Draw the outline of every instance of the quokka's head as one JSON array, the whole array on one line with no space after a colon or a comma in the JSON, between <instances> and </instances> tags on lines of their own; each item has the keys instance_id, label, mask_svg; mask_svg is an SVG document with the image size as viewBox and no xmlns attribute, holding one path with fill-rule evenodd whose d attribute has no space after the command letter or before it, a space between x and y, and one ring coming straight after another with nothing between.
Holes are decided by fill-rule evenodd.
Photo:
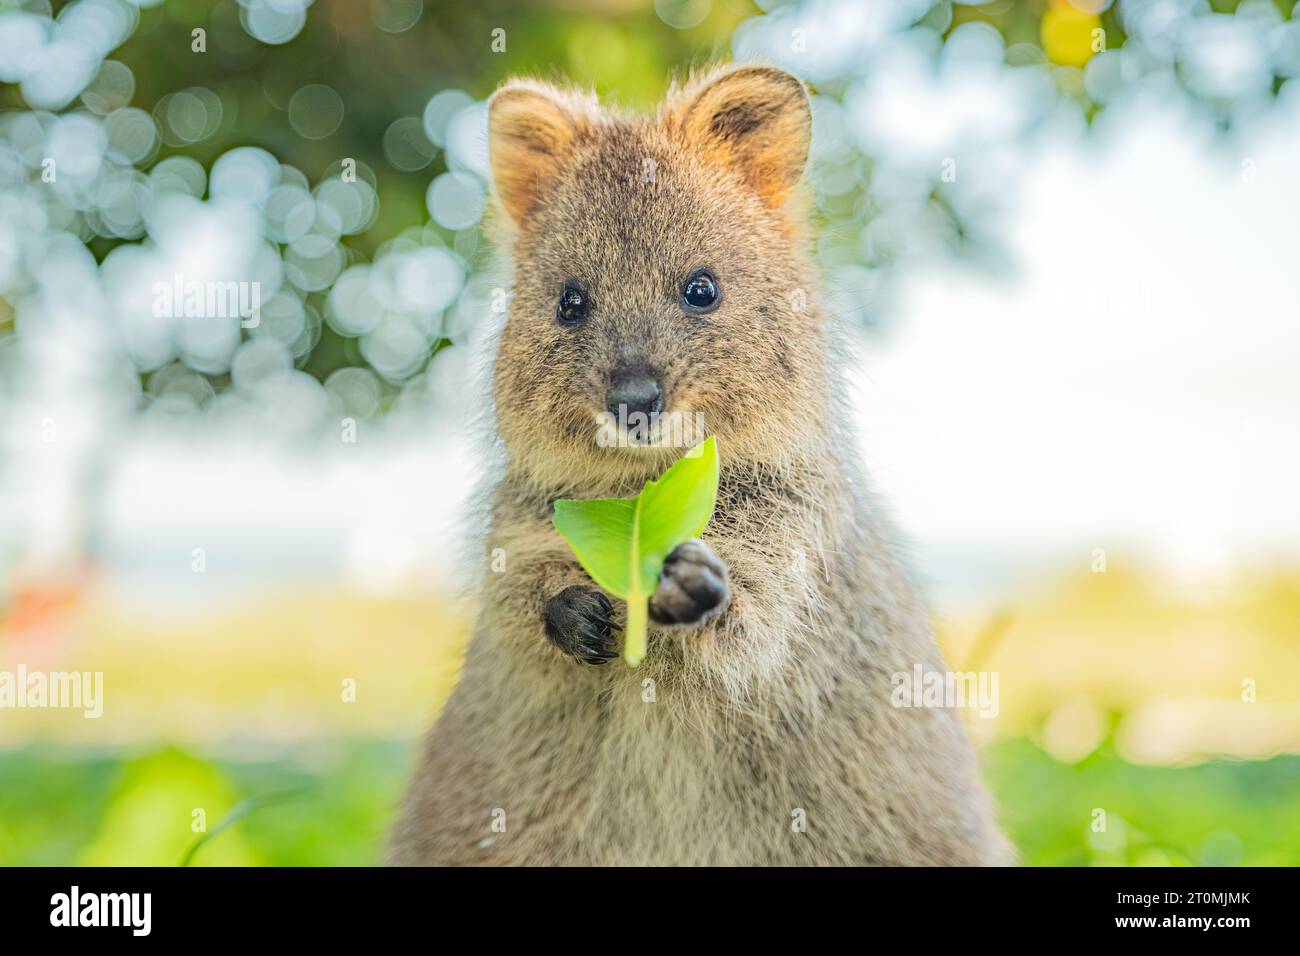
<instances>
[{"instance_id":1,"label":"quokka's head","mask_svg":"<svg viewBox=\"0 0 1300 956\"><path fill-rule=\"evenodd\" d=\"M799 444L800 433L824 413L822 337L812 300L814 277L802 251L802 215L792 199L806 163L811 129L810 102L800 81L777 69L750 66L722 69L672 92L656 117L631 117L602 110L592 96L529 81L507 82L489 104L489 157L514 267L514 289L493 373L497 422L513 466L551 485L597 490L632 485L653 475L709 434L717 434L722 458L780 459Z\"/></svg>"}]
</instances>

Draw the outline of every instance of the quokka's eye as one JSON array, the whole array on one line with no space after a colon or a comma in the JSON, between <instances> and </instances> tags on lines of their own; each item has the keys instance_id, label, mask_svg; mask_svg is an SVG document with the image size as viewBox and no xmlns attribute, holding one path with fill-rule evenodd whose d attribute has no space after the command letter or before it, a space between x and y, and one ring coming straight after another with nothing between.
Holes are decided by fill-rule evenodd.
<instances>
[{"instance_id":1,"label":"quokka's eye","mask_svg":"<svg viewBox=\"0 0 1300 956\"><path fill-rule=\"evenodd\" d=\"M717 306L721 297L720 289L714 277L707 270L696 270L687 279L682 288L682 301L688 311L699 314L711 311Z\"/></svg>"},{"instance_id":2,"label":"quokka's eye","mask_svg":"<svg viewBox=\"0 0 1300 956\"><path fill-rule=\"evenodd\" d=\"M561 325L573 327L586 320L590 307L590 303L585 293L575 286L570 284L565 286L557 306L557 319Z\"/></svg>"}]
</instances>

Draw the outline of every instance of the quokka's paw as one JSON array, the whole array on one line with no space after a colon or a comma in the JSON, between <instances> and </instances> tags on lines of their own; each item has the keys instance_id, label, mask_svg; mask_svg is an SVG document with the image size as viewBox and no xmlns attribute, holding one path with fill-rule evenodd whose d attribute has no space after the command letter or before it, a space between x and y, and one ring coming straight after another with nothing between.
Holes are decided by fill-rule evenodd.
<instances>
[{"instance_id":1,"label":"quokka's paw","mask_svg":"<svg viewBox=\"0 0 1300 956\"><path fill-rule=\"evenodd\" d=\"M573 584L549 600L543 610L543 619L547 638L559 649L582 663L598 665L619 657L613 646L611 633L615 626L610 618L612 606L605 594L594 587Z\"/></svg>"},{"instance_id":2,"label":"quokka's paw","mask_svg":"<svg viewBox=\"0 0 1300 956\"><path fill-rule=\"evenodd\" d=\"M705 623L725 609L731 597L725 564L700 540L691 540L679 545L667 558L661 573L659 584L649 603L649 617L658 624L695 626Z\"/></svg>"}]
</instances>

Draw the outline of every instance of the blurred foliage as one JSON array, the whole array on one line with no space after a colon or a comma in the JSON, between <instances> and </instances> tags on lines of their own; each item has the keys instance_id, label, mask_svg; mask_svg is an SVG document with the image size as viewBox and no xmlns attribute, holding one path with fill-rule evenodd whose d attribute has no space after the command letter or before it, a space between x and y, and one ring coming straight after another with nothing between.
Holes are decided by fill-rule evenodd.
<instances>
[{"instance_id":1,"label":"blurred foliage","mask_svg":"<svg viewBox=\"0 0 1300 956\"><path fill-rule=\"evenodd\" d=\"M1076 764L1061 764L1024 739L1012 739L990 748L985 755L986 774L1000 808L1001 821L1027 864L1050 866L1108 865L1113 866L1174 865L1231 866L1300 865L1300 816L1294 811L1300 787L1300 756L1280 756L1257 762L1219 760L1184 768L1134 766L1118 758L1108 744Z\"/></svg>"},{"instance_id":2,"label":"blurred foliage","mask_svg":"<svg viewBox=\"0 0 1300 956\"><path fill-rule=\"evenodd\" d=\"M108 40L92 50L105 64L79 97L45 76L22 59L32 31L108 17L128 0L0 1L0 144L24 142L22 180L39 188L41 150L27 127L4 122L27 113L51 131L55 116L106 116L128 104L144 113L119 122L119 138L150 114L158 128L159 148L107 165L65 199L70 207L47 218L14 217L15 229L66 229L85 241L100 263L113 248L141 240L158 185L135 174L182 156L209 170L236 147L256 146L289 169L283 182L321 183L336 176L341 158L354 158L379 199L365 222L299 237L272 234L288 264L286 283L265 277L276 323L266 334L287 344L293 366L321 382L343 369L374 370L378 378L344 377L329 396L345 413L369 415L422 378L441 343L462 343L487 314L488 290L473 281L488 265L487 245L462 205L481 203L483 166L438 140L441 128L426 111L435 96L452 90L477 107L507 75L523 73L593 86L603 97L642 108L658 100L670 79L695 65L734 56L772 60L808 78L818 94L817 142L811 177L825 236L819 247L837 309L870 326L887 313L892 268L945 250L990 267L1001 261L998 208L1015 179L1007 149L1050 122L1063 102L1088 121L1136 89L1179 109L1183 100L1221 130L1258 111L1300 71L1300 23L1291 20L1295 0L1008 0L977 3L919 0L862 5L854 0L590 0L488 0L452 3L411 0L174 0L140 9L123 42ZM171 392L201 406L231 385L234 347L249 331L196 345L178 328L178 347L127 345L146 384L146 402ZM400 296L330 297L339 276L382 257L393 250L392 272L438 289L437 303L425 310ZM0 235L0 337L16 326L34 286L52 279L19 275L5 282L5 237ZM327 109L343 104L338 126L305 136L290 101L320 84ZM945 179L940 162L972 154L998 172L983 184ZM430 181L452 172L444 200L461 204L452 215L431 215ZM464 270L435 257L411 258L412 245L452 248ZM900 110L914 128L916 142L900 141L888 117ZM211 126L196 133L172 128L189 110ZM360 270L362 285L388 282L389 273ZM192 50L194 30L206 30L206 52ZM904 99L874 115L891 91ZM139 305L108 302L122 316ZM194 374L176 374L167 363L177 360ZM61 275L60 289L86 280ZM18 10L33 18L17 31ZM335 203L372 201L334 195Z\"/></svg>"},{"instance_id":3,"label":"blurred foliage","mask_svg":"<svg viewBox=\"0 0 1300 956\"><path fill-rule=\"evenodd\" d=\"M0 755L0 841L0 865L177 865L196 838L193 811L203 809L207 831L213 831L239 800L255 800L296 790L295 795L260 806L202 844L191 865L366 865L377 862L404 775L407 750L404 745L374 744L319 748L319 758L308 764L303 759L266 762L207 760L170 748L139 757L72 755L45 748Z\"/></svg>"},{"instance_id":4,"label":"blurred foliage","mask_svg":"<svg viewBox=\"0 0 1300 956\"><path fill-rule=\"evenodd\" d=\"M124 764L106 803L94 837L78 854L78 865L156 865L161 860L178 861L194 835L185 831L197 825L195 813L203 814L203 826L213 826L234 804L232 789L224 774L216 767L178 751L163 751ZM215 865L242 866L255 862L238 833L208 848L208 860ZM159 821L192 821L184 826L159 826Z\"/></svg>"},{"instance_id":5,"label":"blurred foliage","mask_svg":"<svg viewBox=\"0 0 1300 956\"><path fill-rule=\"evenodd\" d=\"M262 761L211 759L167 749L134 759L29 749L0 756L0 865L131 864L173 866L193 839L191 809L204 806L210 829L235 802L303 787L302 796L258 808L201 846L192 865L252 864L272 866L371 865L381 861L385 837L401 792L409 752L403 743L353 743L297 758ZM1300 757L1289 756L1258 762L1217 761L1182 769L1132 766L1104 747L1076 765L1059 763L1022 738L989 747L983 758L1004 826L1027 865L1300 865L1300 819L1295 812L1295 795L1300 787ZM1105 810L1105 831L1093 830L1097 809Z\"/></svg>"}]
</instances>

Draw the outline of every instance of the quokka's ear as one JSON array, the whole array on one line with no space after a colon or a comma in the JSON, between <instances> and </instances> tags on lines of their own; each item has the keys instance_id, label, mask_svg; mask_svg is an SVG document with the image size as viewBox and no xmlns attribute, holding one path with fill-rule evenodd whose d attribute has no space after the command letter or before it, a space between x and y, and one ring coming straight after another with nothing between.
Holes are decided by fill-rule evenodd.
<instances>
[{"instance_id":1,"label":"quokka's ear","mask_svg":"<svg viewBox=\"0 0 1300 956\"><path fill-rule=\"evenodd\" d=\"M497 195L502 206L516 223L522 223L536 207L541 198L555 182L589 122L583 103L546 85L524 81L512 81L497 90L488 103L488 154Z\"/></svg>"},{"instance_id":2,"label":"quokka's ear","mask_svg":"<svg viewBox=\"0 0 1300 956\"><path fill-rule=\"evenodd\" d=\"M802 174L808 154L812 121L809 99L801 81L781 69L755 66L731 69L706 82L686 108L681 126L689 144L709 161L735 169L769 206L779 206L784 202Z\"/></svg>"}]
</instances>

